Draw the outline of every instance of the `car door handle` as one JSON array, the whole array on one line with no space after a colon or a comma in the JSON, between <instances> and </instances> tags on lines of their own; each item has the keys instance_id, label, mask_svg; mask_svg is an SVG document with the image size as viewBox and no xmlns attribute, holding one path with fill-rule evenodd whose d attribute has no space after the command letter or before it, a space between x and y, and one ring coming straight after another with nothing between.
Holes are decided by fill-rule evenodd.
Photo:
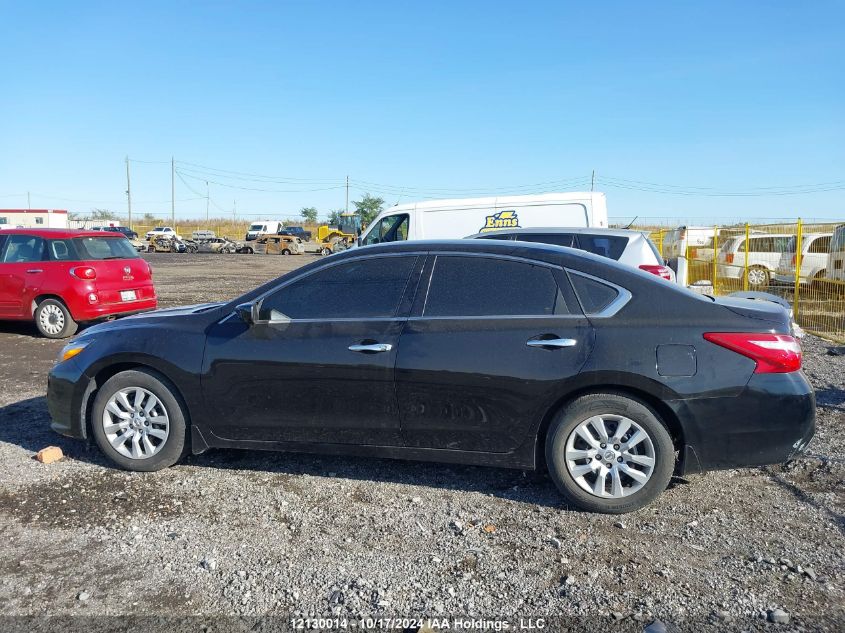
<instances>
[{"instance_id":1,"label":"car door handle","mask_svg":"<svg viewBox=\"0 0 845 633\"><path fill-rule=\"evenodd\" d=\"M387 352L391 350L393 346L391 344L383 343L374 343L372 344L356 344L348 347L349 351L364 353L378 353Z\"/></svg>"},{"instance_id":2,"label":"car door handle","mask_svg":"<svg viewBox=\"0 0 845 633\"><path fill-rule=\"evenodd\" d=\"M43 271L43 269L30 269L26 270L26 273L34 274L35 273L42 273Z\"/></svg>"},{"instance_id":3,"label":"car door handle","mask_svg":"<svg viewBox=\"0 0 845 633\"><path fill-rule=\"evenodd\" d=\"M527 341L526 345L533 347L546 347L556 348L573 347L578 343L575 339L563 338L554 338L552 339L534 339Z\"/></svg>"}]
</instances>

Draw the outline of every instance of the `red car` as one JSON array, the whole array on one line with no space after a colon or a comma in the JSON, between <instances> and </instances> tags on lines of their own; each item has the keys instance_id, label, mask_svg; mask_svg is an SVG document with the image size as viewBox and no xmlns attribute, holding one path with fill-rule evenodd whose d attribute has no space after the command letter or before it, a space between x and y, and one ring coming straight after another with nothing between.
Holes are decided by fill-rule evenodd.
<instances>
[{"instance_id":1,"label":"red car","mask_svg":"<svg viewBox=\"0 0 845 633\"><path fill-rule=\"evenodd\" d=\"M157 302L150 265L140 257L132 245L122 234L97 231L57 229L13 229L0 231L0 319L17 320L33 320L41 333L48 338L64 338L75 334L79 323L155 309Z\"/></svg>"}]
</instances>

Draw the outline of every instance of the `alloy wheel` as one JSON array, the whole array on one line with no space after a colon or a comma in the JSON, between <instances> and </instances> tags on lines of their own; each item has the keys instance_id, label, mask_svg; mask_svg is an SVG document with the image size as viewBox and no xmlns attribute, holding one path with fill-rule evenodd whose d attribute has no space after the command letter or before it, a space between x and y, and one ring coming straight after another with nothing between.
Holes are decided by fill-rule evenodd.
<instances>
[{"instance_id":1,"label":"alloy wheel","mask_svg":"<svg viewBox=\"0 0 845 633\"><path fill-rule=\"evenodd\" d=\"M118 391L109 398L103 411L102 424L106 439L117 452L126 457L133 459L147 459L160 451L167 441L170 429L169 417L163 403L152 392L140 387L128 387Z\"/></svg>"},{"instance_id":2,"label":"alloy wheel","mask_svg":"<svg viewBox=\"0 0 845 633\"><path fill-rule=\"evenodd\" d=\"M594 415L583 421L570 433L565 446L565 459L567 470L579 487L594 496L606 498L621 498L636 493L648 482L654 472L655 462L655 449L651 438L644 428L628 417L613 414Z\"/></svg>"}]
</instances>

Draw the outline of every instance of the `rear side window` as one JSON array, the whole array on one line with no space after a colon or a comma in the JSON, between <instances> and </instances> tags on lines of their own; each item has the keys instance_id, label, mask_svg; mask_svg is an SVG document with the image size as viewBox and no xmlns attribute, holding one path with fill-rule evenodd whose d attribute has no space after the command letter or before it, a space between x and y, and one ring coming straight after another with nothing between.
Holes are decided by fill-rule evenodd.
<instances>
[{"instance_id":1,"label":"rear side window","mask_svg":"<svg viewBox=\"0 0 845 633\"><path fill-rule=\"evenodd\" d=\"M825 254L829 252L831 243L831 236L823 236L815 239L811 244L808 250L809 253L814 253L819 254L823 253Z\"/></svg>"},{"instance_id":2,"label":"rear side window","mask_svg":"<svg viewBox=\"0 0 845 633\"><path fill-rule=\"evenodd\" d=\"M614 287L593 278L584 276L575 272L571 272L569 277L578 298L586 315L597 314L601 312L609 306L619 295L619 291Z\"/></svg>"},{"instance_id":3,"label":"rear side window","mask_svg":"<svg viewBox=\"0 0 845 633\"><path fill-rule=\"evenodd\" d=\"M438 255L436 260L424 309L424 316L437 317L524 316L547 316L570 313L551 270L547 267L504 259L466 256L450 256Z\"/></svg>"},{"instance_id":4,"label":"rear side window","mask_svg":"<svg viewBox=\"0 0 845 633\"><path fill-rule=\"evenodd\" d=\"M417 256L402 256L354 260L320 270L277 291L263 300L260 307L260 319L277 321L288 319L316 319L327 320L347 318L389 318L395 315L415 262Z\"/></svg>"},{"instance_id":5,"label":"rear side window","mask_svg":"<svg viewBox=\"0 0 845 633\"><path fill-rule=\"evenodd\" d=\"M40 237L28 235L18 235L9 235L3 253L2 263L25 263L42 261L44 253L44 240Z\"/></svg>"},{"instance_id":6,"label":"rear side window","mask_svg":"<svg viewBox=\"0 0 845 633\"><path fill-rule=\"evenodd\" d=\"M69 239L52 239L47 241L47 256L52 261L71 261L78 260L73 244L73 240Z\"/></svg>"},{"instance_id":7,"label":"rear side window","mask_svg":"<svg viewBox=\"0 0 845 633\"><path fill-rule=\"evenodd\" d=\"M83 237L81 238L74 238L73 242L80 260L134 259L139 257L138 253L128 240L124 237Z\"/></svg>"}]
</instances>

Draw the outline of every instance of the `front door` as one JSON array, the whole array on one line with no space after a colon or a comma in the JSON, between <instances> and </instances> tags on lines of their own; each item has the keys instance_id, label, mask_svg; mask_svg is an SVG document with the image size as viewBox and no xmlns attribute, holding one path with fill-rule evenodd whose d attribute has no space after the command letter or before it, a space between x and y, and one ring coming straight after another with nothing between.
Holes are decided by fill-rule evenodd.
<instances>
[{"instance_id":1,"label":"front door","mask_svg":"<svg viewBox=\"0 0 845 633\"><path fill-rule=\"evenodd\" d=\"M411 318L402 335L396 368L397 393L400 403L403 435L407 446L505 453L518 449L565 390L566 382L579 372L594 345L592 328L579 309L563 272L547 265L506 257L441 254L433 261L433 271L424 273L423 279L430 279L427 295L422 287Z\"/></svg>"},{"instance_id":2,"label":"front door","mask_svg":"<svg viewBox=\"0 0 845 633\"><path fill-rule=\"evenodd\" d=\"M233 315L214 325L209 331L204 362L202 388L208 408L205 423L216 436L224 439L280 442L397 445L401 442L398 409L394 388L394 367L400 336L424 257L405 255L364 257L330 263L285 284L261 300L258 323L248 325Z\"/></svg>"}]
</instances>

